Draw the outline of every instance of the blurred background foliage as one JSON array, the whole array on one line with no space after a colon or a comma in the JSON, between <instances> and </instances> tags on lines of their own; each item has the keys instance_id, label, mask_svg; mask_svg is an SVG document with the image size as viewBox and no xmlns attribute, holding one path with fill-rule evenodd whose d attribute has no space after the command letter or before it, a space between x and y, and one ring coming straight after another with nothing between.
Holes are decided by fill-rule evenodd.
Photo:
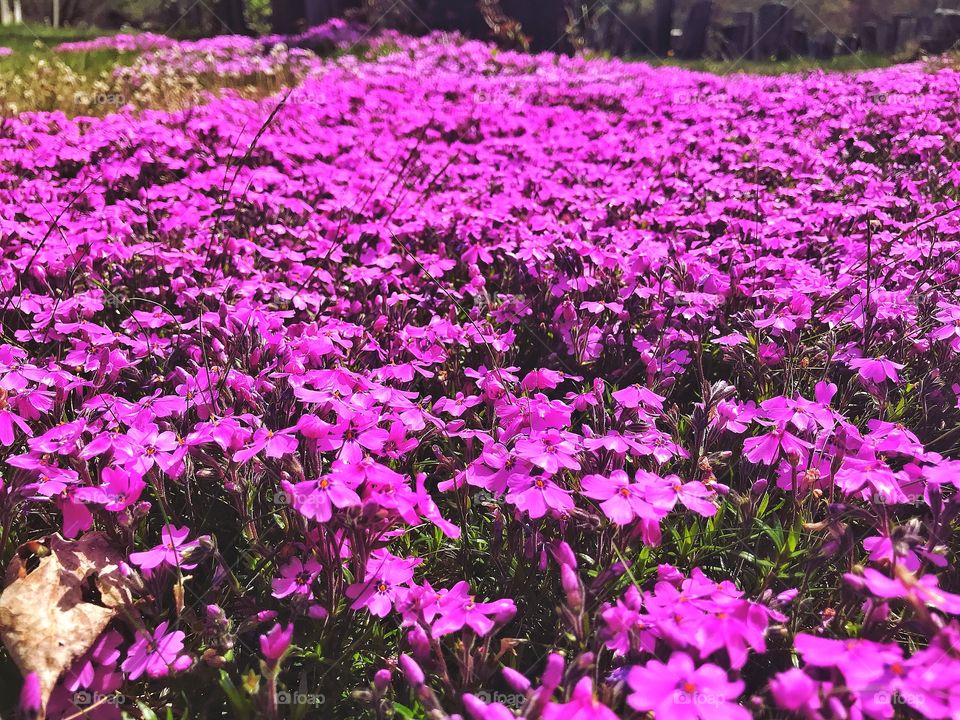
<instances>
[{"instance_id":1,"label":"blurred background foliage","mask_svg":"<svg viewBox=\"0 0 960 720\"><path fill-rule=\"evenodd\" d=\"M226 31L245 32L268 31L271 27L283 31L321 22L332 17L350 15L366 22L396 26L415 33L429 29L458 29L469 34L486 34L490 32L488 19L500 12L507 18L518 20L527 34L536 35L542 28L568 24L585 16L600 16L607 7L620 19L629 23L650 14L655 0L490 0L271 0L211 0L207 2L192 0L18 0L0 0L0 5L20 5L23 21L53 25L55 6L59 6L59 25L116 29L126 26L157 31L172 31L184 35L208 35ZM870 19L891 19L899 14L929 15L950 0L805 0L795 4L794 13L814 29L826 28L840 35L853 31ZM712 13L716 22L723 22L738 11L757 10L763 0L714 0ZM675 0L675 24L685 16L695 0Z\"/></svg>"}]
</instances>

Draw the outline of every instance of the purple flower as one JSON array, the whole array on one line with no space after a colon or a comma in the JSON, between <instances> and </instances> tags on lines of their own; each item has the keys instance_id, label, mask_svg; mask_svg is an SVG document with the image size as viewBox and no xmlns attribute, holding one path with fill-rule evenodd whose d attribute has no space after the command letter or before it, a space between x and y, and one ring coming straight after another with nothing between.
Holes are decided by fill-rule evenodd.
<instances>
[{"instance_id":1,"label":"purple flower","mask_svg":"<svg viewBox=\"0 0 960 720\"><path fill-rule=\"evenodd\" d=\"M666 720L708 720L719 717L729 720L750 720L750 712L733 702L743 692L744 684L740 681L730 681L726 672L716 665L708 664L697 667L689 655L675 651L666 664L653 659L644 666L636 666L630 670L627 681L632 691L627 700L631 708L638 711L652 711L656 717Z\"/></svg>"},{"instance_id":2,"label":"purple flower","mask_svg":"<svg viewBox=\"0 0 960 720\"><path fill-rule=\"evenodd\" d=\"M888 380L894 383L899 383L899 377L897 371L903 369L904 365L885 358L853 358L848 361L848 365L853 369L857 370L860 378L878 385Z\"/></svg>"},{"instance_id":3,"label":"purple flower","mask_svg":"<svg viewBox=\"0 0 960 720\"><path fill-rule=\"evenodd\" d=\"M277 598L284 598L293 594L306 595L312 595L312 584L322 570L322 566L314 557L310 557L304 562L297 558L293 558L281 569L280 577L272 580L273 596Z\"/></svg>"},{"instance_id":4,"label":"purple flower","mask_svg":"<svg viewBox=\"0 0 960 720\"><path fill-rule=\"evenodd\" d=\"M800 710L815 711L819 706L819 700L817 690L817 683L813 680L802 670L798 668L793 668L784 672L779 673L770 681L770 690L773 697L779 707L795 713Z\"/></svg>"},{"instance_id":5,"label":"purple flower","mask_svg":"<svg viewBox=\"0 0 960 720\"><path fill-rule=\"evenodd\" d=\"M543 720L617 720L618 716L609 708L598 701L594 694L591 678L585 677L579 680L573 691L570 703L548 703L542 715Z\"/></svg>"},{"instance_id":6,"label":"purple flower","mask_svg":"<svg viewBox=\"0 0 960 720\"><path fill-rule=\"evenodd\" d=\"M165 621L156 628L152 635L144 631L138 632L136 639L127 652L127 657L120 667L130 680L135 680L145 674L152 678L163 678L171 671L182 671L190 667L191 663L189 656L180 654L184 647L185 634L181 631L167 632L169 623Z\"/></svg>"},{"instance_id":7,"label":"purple flower","mask_svg":"<svg viewBox=\"0 0 960 720\"><path fill-rule=\"evenodd\" d=\"M175 568L192 569L194 566L185 562L189 557L191 552L199 546L199 540L187 541L190 531L187 527L179 528L168 525L161 530L161 544L147 551L130 553L130 561L145 570L152 570L164 564Z\"/></svg>"},{"instance_id":8,"label":"purple flower","mask_svg":"<svg viewBox=\"0 0 960 720\"><path fill-rule=\"evenodd\" d=\"M371 558L367 566L367 576L363 582L355 583L347 588L347 596L352 599L351 609L367 608L376 617L385 617L390 611L394 603L405 593L414 573L414 567L419 561L415 559L404 559L384 553Z\"/></svg>"},{"instance_id":9,"label":"purple flower","mask_svg":"<svg viewBox=\"0 0 960 720\"><path fill-rule=\"evenodd\" d=\"M525 476L513 478L510 483L510 488L506 497L507 501L513 503L521 512L526 512L534 519L542 517L549 512L560 514L568 512L574 507L570 491L561 488L557 485L547 476L540 476L534 477Z\"/></svg>"},{"instance_id":10,"label":"purple flower","mask_svg":"<svg viewBox=\"0 0 960 720\"><path fill-rule=\"evenodd\" d=\"M289 648L291 644L293 633L293 624L291 623L284 628L278 623L265 634L260 634L259 639L261 653L269 666L277 666Z\"/></svg>"},{"instance_id":11,"label":"purple flower","mask_svg":"<svg viewBox=\"0 0 960 720\"><path fill-rule=\"evenodd\" d=\"M512 616L516 611L512 600L504 600L497 603L478 603L469 592L469 584L462 580L440 598L437 610L440 617L432 624L432 633L436 638L459 630L465 626L470 628L480 636L485 636L493 629L498 619Z\"/></svg>"}]
</instances>

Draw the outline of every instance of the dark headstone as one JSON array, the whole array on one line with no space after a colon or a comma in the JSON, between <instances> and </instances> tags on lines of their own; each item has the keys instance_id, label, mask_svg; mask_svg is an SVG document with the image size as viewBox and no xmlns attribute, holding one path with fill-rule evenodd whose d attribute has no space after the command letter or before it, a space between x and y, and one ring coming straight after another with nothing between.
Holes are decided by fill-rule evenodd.
<instances>
[{"instance_id":1,"label":"dark headstone","mask_svg":"<svg viewBox=\"0 0 960 720\"><path fill-rule=\"evenodd\" d=\"M809 38L806 30L799 28L794 28L791 33L791 39L790 46L792 54L799 56L807 56L809 53Z\"/></svg>"},{"instance_id":2,"label":"dark headstone","mask_svg":"<svg viewBox=\"0 0 960 720\"><path fill-rule=\"evenodd\" d=\"M753 43L753 34L755 18L752 12L738 12L733 15L732 23L724 27L721 31L724 43L724 53L729 59L738 60L745 58L751 51Z\"/></svg>"},{"instance_id":3,"label":"dark headstone","mask_svg":"<svg viewBox=\"0 0 960 720\"><path fill-rule=\"evenodd\" d=\"M810 43L811 54L817 59L822 60L830 60L834 58L836 47L836 38L831 32L824 32L817 35Z\"/></svg>"},{"instance_id":4,"label":"dark headstone","mask_svg":"<svg viewBox=\"0 0 960 720\"><path fill-rule=\"evenodd\" d=\"M305 22L308 27L313 27L321 24L329 20L333 11L331 4L328 0L305 0L304 4L305 14Z\"/></svg>"},{"instance_id":5,"label":"dark headstone","mask_svg":"<svg viewBox=\"0 0 960 720\"><path fill-rule=\"evenodd\" d=\"M880 53L885 54L892 54L894 49L895 41L895 35L893 23L882 20L877 20L878 34L878 44Z\"/></svg>"},{"instance_id":6,"label":"dark headstone","mask_svg":"<svg viewBox=\"0 0 960 720\"><path fill-rule=\"evenodd\" d=\"M767 3L760 6L757 17L756 41L756 59L763 59L775 58L779 60L786 60L790 54L790 41L793 22L792 9L783 3Z\"/></svg>"},{"instance_id":7,"label":"dark headstone","mask_svg":"<svg viewBox=\"0 0 960 720\"><path fill-rule=\"evenodd\" d=\"M536 51L548 51L565 52L571 50L570 34L567 28L570 19L567 13L565 4L560 0L501 0L500 7L504 15L519 22L525 35L531 39L531 48ZM406 7L406 2L399 2L395 4ZM581 30L584 24L580 22L577 29Z\"/></svg>"},{"instance_id":8,"label":"dark headstone","mask_svg":"<svg viewBox=\"0 0 960 720\"><path fill-rule=\"evenodd\" d=\"M897 16L895 19L895 35L894 52L899 53L903 52L916 41L917 33L917 19L912 16Z\"/></svg>"},{"instance_id":9,"label":"dark headstone","mask_svg":"<svg viewBox=\"0 0 960 720\"><path fill-rule=\"evenodd\" d=\"M839 40L838 47L838 53L843 55L856 54L860 49L861 42L858 35L846 35Z\"/></svg>"},{"instance_id":10,"label":"dark headstone","mask_svg":"<svg viewBox=\"0 0 960 720\"><path fill-rule=\"evenodd\" d=\"M620 55L632 56L649 55L652 50L653 39L649 18L644 17L641 12L622 14L612 31L616 34L614 44L618 49L616 53Z\"/></svg>"},{"instance_id":11,"label":"dark headstone","mask_svg":"<svg viewBox=\"0 0 960 720\"><path fill-rule=\"evenodd\" d=\"M706 48L706 44L712 10L712 0L697 0L692 6L684 24L680 41L680 57L687 59L697 59L702 57Z\"/></svg>"},{"instance_id":12,"label":"dark headstone","mask_svg":"<svg viewBox=\"0 0 960 720\"><path fill-rule=\"evenodd\" d=\"M652 51L658 56L665 57L671 49L671 35L673 27L674 0L656 0L654 8L653 21Z\"/></svg>"},{"instance_id":13,"label":"dark headstone","mask_svg":"<svg viewBox=\"0 0 960 720\"><path fill-rule=\"evenodd\" d=\"M865 54L876 54L880 51L878 29L877 23L873 22L868 22L863 25L860 32L861 48Z\"/></svg>"},{"instance_id":14,"label":"dark headstone","mask_svg":"<svg viewBox=\"0 0 960 720\"><path fill-rule=\"evenodd\" d=\"M940 53L954 48L960 41L960 11L941 9L934 14L934 21L931 50Z\"/></svg>"}]
</instances>

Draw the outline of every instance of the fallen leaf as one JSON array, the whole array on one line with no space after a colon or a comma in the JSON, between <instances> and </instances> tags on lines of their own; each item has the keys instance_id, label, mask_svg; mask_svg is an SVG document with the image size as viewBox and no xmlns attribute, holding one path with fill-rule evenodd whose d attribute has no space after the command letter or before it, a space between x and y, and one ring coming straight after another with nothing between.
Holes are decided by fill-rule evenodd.
<instances>
[{"instance_id":1,"label":"fallen leaf","mask_svg":"<svg viewBox=\"0 0 960 720\"><path fill-rule=\"evenodd\" d=\"M122 606L130 604L137 579L124 573L121 567L122 557L101 533L89 533L74 541L68 541L57 535L50 536L44 544L33 543L19 550L5 573L8 583L0 598L0 638L24 676L34 672L38 678L44 707L60 675L94 643ZM29 570L31 557L39 559L35 569Z\"/></svg>"}]
</instances>

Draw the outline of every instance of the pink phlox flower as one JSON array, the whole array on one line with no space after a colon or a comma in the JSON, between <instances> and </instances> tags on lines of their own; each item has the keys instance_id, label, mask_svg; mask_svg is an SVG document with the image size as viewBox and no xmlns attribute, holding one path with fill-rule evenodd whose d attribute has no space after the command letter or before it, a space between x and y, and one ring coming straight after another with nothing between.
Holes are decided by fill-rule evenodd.
<instances>
[{"instance_id":1,"label":"pink phlox flower","mask_svg":"<svg viewBox=\"0 0 960 720\"><path fill-rule=\"evenodd\" d=\"M172 671L182 671L189 668L192 662L189 656L180 654L184 647L185 633L179 630L168 633L169 622L165 621L155 629L152 635L145 631L138 632L137 638L128 651L121 668L130 680L136 680L145 674L152 678L164 677Z\"/></svg>"},{"instance_id":2,"label":"pink phlox flower","mask_svg":"<svg viewBox=\"0 0 960 720\"><path fill-rule=\"evenodd\" d=\"M866 381L879 385L889 381L895 383L899 382L898 370L902 370L906 366L883 357L878 358L852 358L847 362L848 366L857 371L859 376Z\"/></svg>"},{"instance_id":3,"label":"pink phlox flower","mask_svg":"<svg viewBox=\"0 0 960 720\"><path fill-rule=\"evenodd\" d=\"M734 702L744 689L744 683L738 680L730 681L726 671L710 663L697 667L690 656L681 652L674 652L666 664L653 659L643 666L636 666L629 671L627 682L632 691L627 700L629 706L639 712L652 711L659 720L713 720L719 717L729 720L749 720L751 716L747 710Z\"/></svg>"},{"instance_id":4,"label":"pink phlox flower","mask_svg":"<svg viewBox=\"0 0 960 720\"><path fill-rule=\"evenodd\" d=\"M399 598L405 594L413 577L415 566L421 561L417 558L400 558L383 551L372 556L367 564L367 575L363 581L352 584L346 589L347 597L353 600L350 608L356 610L365 608L378 617L386 617Z\"/></svg>"},{"instance_id":5,"label":"pink phlox flower","mask_svg":"<svg viewBox=\"0 0 960 720\"><path fill-rule=\"evenodd\" d=\"M180 528L167 524L161 531L161 544L147 551L130 553L130 561L144 570L152 570L162 565L166 565L174 568L191 569L196 566L188 562L191 553L200 546L200 540L187 541L191 530L187 527Z\"/></svg>"},{"instance_id":6,"label":"pink phlox flower","mask_svg":"<svg viewBox=\"0 0 960 720\"><path fill-rule=\"evenodd\" d=\"M594 694L592 680L588 677L583 677L578 681L572 693L570 702L564 703L549 702L545 708L542 715L543 720L618 720L617 714L612 710L601 703Z\"/></svg>"},{"instance_id":7,"label":"pink phlox flower","mask_svg":"<svg viewBox=\"0 0 960 720\"><path fill-rule=\"evenodd\" d=\"M134 471L122 468L106 467L101 473L103 484L93 487L80 487L76 489L75 498L84 502L103 505L105 509L114 512L121 512L138 501L146 485L141 476Z\"/></svg>"},{"instance_id":8,"label":"pink phlox flower","mask_svg":"<svg viewBox=\"0 0 960 720\"><path fill-rule=\"evenodd\" d=\"M536 519L542 517L548 513L563 515L573 510L574 506L570 491L560 487L547 475L532 476L515 476L510 480L509 487L506 497L507 501L513 504L522 512L527 512L531 518Z\"/></svg>"},{"instance_id":9,"label":"pink phlox flower","mask_svg":"<svg viewBox=\"0 0 960 720\"><path fill-rule=\"evenodd\" d=\"M255 431L245 447L235 453L233 458L235 462L243 463L262 451L267 458L280 458L293 453L297 449L298 442L294 434L295 429L293 427L275 431L265 427L260 427Z\"/></svg>"}]
</instances>

